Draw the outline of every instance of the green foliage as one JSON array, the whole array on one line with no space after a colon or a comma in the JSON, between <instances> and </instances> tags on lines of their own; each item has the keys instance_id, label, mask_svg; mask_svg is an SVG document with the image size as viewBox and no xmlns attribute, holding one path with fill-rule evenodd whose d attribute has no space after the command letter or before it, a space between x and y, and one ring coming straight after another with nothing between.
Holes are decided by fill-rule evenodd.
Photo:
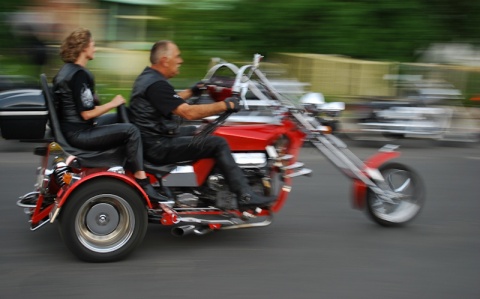
<instances>
[{"instance_id":1,"label":"green foliage","mask_svg":"<svg viewBox=\"0 0 480 299\"><path fill-rule=\"evenodd\" d=\"M268 58L271 53L282 52L300 52L344 55L363 59L408 62L415 61L417 51L435 42L461 42L480 43L480 35L477 22L480 11L480 1L462 0L394 0L390 1L370 0L274 0L208 0L203 1L185 0L175 0L168 6L150 6L147 13L162 19L148 21L147 41L152 42L162 39L173 39L180 47L185 63L180 75L172 80L178 88L187 87L193 83L191 78L201 78L205 73L209 60L213 57L220 57L228 61L236 62L250 60L253 53L260 53ZM12 56L13 40L5 21L9 13L26 4L32 3L31 0L2 0L0 4L0 21L2 25L0 32L0 55L7 57Z\"/></svg>"},{"instance_id":2,"label":"green foliage","mask_svg":"<svg viewBox=\"0 0 480 299\"><path fill-rule=\"evenodd\" d=\"M422 23L423 17L414 16L415 8L409 7L408 2L403 1L401 6L395 2L382 2L374 4L362 2L328 1L315 2L303 0L305 1L295 2L296 9L280 8L283 14L278 17L274 14L260 21L259 28L268 28L267 24L279 24L273 35L265 31L263 40L265 45L274 45L273 51L280 47L280 51L339 54L360 58L400 60L411 60L411 56L417 43L423 41L428 42L424 37L430 30ZM273 5L265 10L274 10Z\"/></svg>"},{"instance_id":3,"label":"green foliage","mask_svg":"<svg viewBox=\"0 0 480 299\"><path fill-rule=\"evenodd\" d=\"M211 53L222 50L229 55L231 51L246 55L258 52L266 55L273 52L303 52L347 55L358 58L403 61L414 61L416 51L427 46L432 42L463 41L478 42L480 37L476 28L476 18L480 12L480 4L473 1L427 0L379 1L372 0L354 1L324 0L281 0L271 1L245 0L233 1L224 0L225 8L214 10L189 9L183 5L172 6L160 12L169 18L169 25L175 33L175 40L185 48Z\"/></svg>"},{"instance_id":4,"label":"green foliage","mask_svg":"<svg viewBox=\"0 0 480 299\"><path fill-rule=\"evenodd\" d=\"M257 52L267 55L273 52L302 52L346 55L358 58L384 60L411 61L415 60L415 52L433 42L464 41L478 43L480 39L477 21L480 10L480 2L468 0L394 0L390 1L370 0L349 1L345 0L218 0L198 1L178 0L167 6L154 6L149 8L149 15L161 17L163 21L150 21L147 39L153 41L166 38L173 39L184 49L197 52L191 58L196 61L204 60L204 57L220 56L230 60ZM28 0L2 0L0 6L0 14L3 30L0 30L0 42L4 45L9 44L12 40L5 22L9 13L32 2Z\"/></svg>"},{"instance_id":5,"label":"green foliage","mask_svg":"<svg viewBox=\"0 0 480 299\"><path fill-rule=\"evenodd\" d=\"M11 45L12 47L16 41L9 27L8 21L11 14L16 11L31 1L25 0L2 0L0 3L0 45L2 45L0 48L0 55L10 54Z\"/></svg>"}]
</instances>

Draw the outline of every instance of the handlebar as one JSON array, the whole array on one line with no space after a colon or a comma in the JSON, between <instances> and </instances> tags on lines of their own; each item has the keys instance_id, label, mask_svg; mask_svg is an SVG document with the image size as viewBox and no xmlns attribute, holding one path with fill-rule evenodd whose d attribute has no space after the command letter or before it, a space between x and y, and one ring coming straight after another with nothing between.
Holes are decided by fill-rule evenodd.
<instances>
[{"instance_id":1,"label":"handlebar","mask_svg":"<svg viewBox=\"0 0 480 299\"><path fill-rule=\"evenodd\" d=\"M250 88L255 88L250 79L252 75L256 72L259 66L261 60L264 56L255 53L252 64L241 66L243 67L239 68L235 65L227 62L221 63L214 66L209 70L203 80L205 82L211 82L212 78L214 78L214 74L221 68L226 68L233 72L236 76L231 88L231 93L229 96L222 88L221 90L217 88L215 90L220 93L212 97L217 101L223 100L227 97L233 95L239 95L243 103L244 107L248 110L248 106L246 98L246 94ZM262 92L256 91L258 92L253 91L257 96ZM211 86L208 90L212 91L215 89ZM247 71L250 71L247 75Z\"/></svg>"},{"instance_id":2,"label":"handlebar","mask_svg":"<svg viewBox=\"0 0 480 299\"><path fill-rule=\"evenodd\" d=\"M258 69L263 56L259 54L255 54L252 63L243 66L239 68L233 64L225 62L215 65L209 70L204 78L204 82L211 82L216 72L222 68L227 68L236 76L231 87L210 87L208 91L216 91L215 95L211 97L217 101L224 100L228 97L238 95L242 101L244 108L248 110L246 95L249 90L260 99L272 102L272 99L266 96L251 79L254 74L256 77L256 81L262 85L268 92L269 96L278 103L276 106L280 106L287 110L292 117L295 118L300 125L311 134L324 134L327 130L314 119L307 116L303 107L299 107L296 103L287 97L279 93L263 73Z\"/></svg>"}]
</instances>

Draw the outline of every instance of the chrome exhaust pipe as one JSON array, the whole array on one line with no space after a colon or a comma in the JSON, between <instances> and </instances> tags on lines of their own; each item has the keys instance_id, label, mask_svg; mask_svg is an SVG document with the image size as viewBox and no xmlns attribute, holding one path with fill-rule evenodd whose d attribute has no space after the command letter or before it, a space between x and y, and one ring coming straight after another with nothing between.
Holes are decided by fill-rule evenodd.
<instances>
[{"instance_id":1,"label":"chrome exhaust pipe","mask_svg":"<svg viewBox=\"0 0 480 299\"><path fill-rule=\"evenodd\" d=\"M171 232L173 236L181 237L191 233L195 231L196 227L195 225L182 225L184 226L179 226L172 228Z\"/></svg>"},{"instance_id":2,"label":"chrome exhaust pipe","mask_svg":"<svg viewBox=\"0 0 480 299\"><path fill-rule=\"evenodd\" d=\"M194 231L195 234L198 235L204 235L211 232L213 230L208 227L197 227Z\"/></svg>"},{"instance_id":3,"label":"chrome exhaust pipe","mask_svg":"<svg viewBox=\"0 0 480 299\"><path fill-rule=\"evenodd\" d=\"M186 225L174 227L171 231L172 235L179 237L181 237L191 233L193 233L197 235L204 235L212 231L213 230L208 227L198 226L192 224L190 225Z\"/></svg>"}]
</instances>

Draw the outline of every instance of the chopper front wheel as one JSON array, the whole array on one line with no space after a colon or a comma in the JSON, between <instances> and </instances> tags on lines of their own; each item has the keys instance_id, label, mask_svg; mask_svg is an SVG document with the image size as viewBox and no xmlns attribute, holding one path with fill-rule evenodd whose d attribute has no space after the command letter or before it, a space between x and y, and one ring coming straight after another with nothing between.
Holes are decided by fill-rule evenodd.
<instances>
[{"instance_id":1,"label":"chopper front wheel","mask_svg":"<svg viewBox=\"0 0 480 299\"><path fill-rule=\"evenodd\" d=\"M147 212L143 201L139 194L126 183L113 179L97 179L82 186L69 197L58 222L60 233L66 245L72 253L82 260L92 262L107 262L119 260L131 253L142 241L145 235L148 223Z\"/></svg>"},{"instance_id":2,"label":"chopper front wheel","mask_svg":"<svg viewBox=\"0 0 480 299\"><path fill-rule=\"evenodd\" d=\"M419 175L412 169L400 163L387 163L378 168L385 180L381 188L391 195L386 198L382 198L373 191L369 189L367 193L367 214L377 223L383 226L399 226L407 223L414 219L420 212L424 204L425 198L425 194L424 185Z\"/></svg>"}]
</instances>

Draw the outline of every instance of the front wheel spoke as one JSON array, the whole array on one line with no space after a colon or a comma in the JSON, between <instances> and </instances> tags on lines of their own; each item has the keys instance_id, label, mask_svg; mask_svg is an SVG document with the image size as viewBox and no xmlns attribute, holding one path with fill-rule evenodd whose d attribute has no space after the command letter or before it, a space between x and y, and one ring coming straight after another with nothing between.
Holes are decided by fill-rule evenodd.
<instances>
[{"instance_id":1,"label":"front wheel spoke","mask_svg":"<svg viewBox=\"0 0 480 299\"><path fill-rule=\"evenodd\" d=\"M402 185L395 189L394 190L394 191L399 193L402 192L407 189L407 188L410 184L411 180L409 177Z\"/></svg>"},{"instance_id":2,"label":"front wheel spoke","mask_svg":"<svg viewBox=\"0 0 480 299\"><path fill-rule=\"evenodd\" d=\"M383 208L384 204L384 202L380 199L376 199L372 205L372 207L375 207L373 208L378 209Z\"/></svg>"},{"instance_id":3,"label":"front wheel spoke","mask_svg":"<svg viewBox=\"0 0 480 299\"><path fill-rule=\"evenodd\" d=\"M380 170L385 179L378 187L382 192L372 188L370 195L369 207L368 212L373 219L379 224L387 226L394 226L406 223L414 218L419 212L423 204L424 197L422 181L418 179L417 175L412 171L400 164L394 163L385 165Z\"/></svg>"},{"instance_id":4,"label":"front wheel spoke","mask_svg":"<svg viewBox=\"0 0 480 299\"><path fill-rule=\"evenodd\" d=\"M387 213L387 208L386 210L385 206L382 205L377 207L374 209L378 212L376 213L385 214Z\"/></svg>"}]
</instances>

